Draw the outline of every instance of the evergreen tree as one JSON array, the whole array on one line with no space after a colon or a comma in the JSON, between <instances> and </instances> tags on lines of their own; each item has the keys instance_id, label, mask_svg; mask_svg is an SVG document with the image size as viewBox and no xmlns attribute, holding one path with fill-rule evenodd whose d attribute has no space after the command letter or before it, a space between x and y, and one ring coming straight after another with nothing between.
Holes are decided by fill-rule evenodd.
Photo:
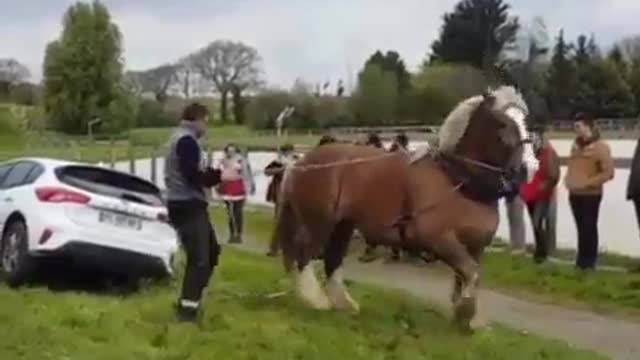
<instances>
[{"instance_id":1,"label":"evergreen tree","mask_svg":"<svg viewBox=\"0 0 640 360\"><path fill-rule=\"evenodd\" d=\"M517 19L510 19L509 14L510 6L502 0L462 0L457 4L452 12L444 15L444 22L439 39L432 44L432 52L430 62L449 63L449 62L470 64L478 68L489 69L497 62L498 56L506 45L514 40L519 26Z\"/></svg>"},{"instance_id":2,"label":"evergreen tree","mask_svg":"<svg viewBox=\"0 0 640 360\"><path fill-rule=\"evenodd\" d=\"M615 64L618 70L623 77L626 78L628 74L628 67L623 55L621 48L617 44L608 52L608 60Z\"/></svg>"},{"instance_id":3,"label":"evergreen tree","mask_svg":"<svg viewBox=\"0 0 640 360\"><path fill-rule=\"evenodd\" d=\"M392 73L395 75L398 85L398 92L401 94L410 89L411 85L411 76L407 70L404 62L398 52L392 50L388 51L384 54L379 50L372 54L365 63L365 67L374 64L378 65L383 71Z\"/></svg>"},{"instance_id":4,"label":"evergreen tree","mask_svg":"<svg viewBox=\"0 0 640 360\"><path fill-rule=\"evenodd\" d=\"M546 78L546 97L551 115L557 118L567 118L573 111L570 100L574 95L577 89L577 75L575 66L571 58L572 50L572 46L566 43L564 37L564 33L561 29L553 50L553 54Z\"/></svg>"}]
</instances>

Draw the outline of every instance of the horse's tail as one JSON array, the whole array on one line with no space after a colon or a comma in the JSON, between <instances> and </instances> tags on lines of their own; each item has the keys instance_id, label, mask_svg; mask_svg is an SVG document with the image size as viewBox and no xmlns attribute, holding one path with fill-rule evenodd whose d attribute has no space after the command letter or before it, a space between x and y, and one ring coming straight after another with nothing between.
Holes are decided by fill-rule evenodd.
<instances>
[{"instance_id":1,"label":"horse's tail","mask_svg":"<svg viewBox=\"0 0 640 360\"><path fill-rule=\"evenodd\" d=\"M290 196L291 169L285 169L278 193L278 210L276 216L276 226L274 230L274 235L279 246L282 251L283 258L283 262L286 272L291 272L296 262L299 251L299 244L297 244L297 233L299 230L299 223L291 202Z\"/></svg>"},{"instance_id":2,"label":"horse's tail","mask_svg":"<svg viewBox=\"0 0 640 360\"><path fill-rule=\"evenodd\" d=\"M280 200L282 201L279 207L276 224L275 235L282 251L283 263L287 273L291 272L295 264L299 245L297 242L296 236L298 229L298 222L290 202L289 202L284 195Z\"/></svg>"}]
</instances>

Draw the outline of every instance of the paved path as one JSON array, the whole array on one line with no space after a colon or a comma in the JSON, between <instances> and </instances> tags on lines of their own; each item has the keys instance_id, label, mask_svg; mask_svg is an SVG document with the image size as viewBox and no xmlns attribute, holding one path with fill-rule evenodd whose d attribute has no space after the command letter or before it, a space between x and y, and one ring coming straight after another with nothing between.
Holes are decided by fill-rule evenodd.
<instances>
[{"instance_id":1,"label":"paved path","mask_svg":"<svg viewBox=\"0 0 640 360\"><path fill-rule=\"evenodd\" d=\"M481 290L479 297L479 315L482 320L503 324L511 328L529 332L544 337L563 340L576 347L591 350L621 360L640 360L640 323L612 319L588 312L572 310L557 306L533 303L517 299L488 290ZM351 260L346 263L345 275L348 279L363 283L402 290L446 309L450 309L451 280L427 268L396 263L384 264L380 262L364 264ZM266 253L262 246L245 246L241 248L254 252ZM366 306L366 302L360 305Z\"/></svg>"}]
</instances>

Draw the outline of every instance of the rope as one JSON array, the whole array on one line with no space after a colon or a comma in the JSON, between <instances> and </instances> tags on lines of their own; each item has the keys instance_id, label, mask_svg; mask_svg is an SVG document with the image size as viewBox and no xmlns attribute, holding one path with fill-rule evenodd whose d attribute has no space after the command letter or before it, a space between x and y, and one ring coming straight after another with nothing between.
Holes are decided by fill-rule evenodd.
<instances>
[{"instance_id":1,"label":"rope","mask_svg":"<svg viewBox=\"0 0 640 360\"><path fill-rule=\"evenodd\" d=\"M364 158L359 158L332 162L320 164L313 164L301 165L297 164L286 166L286 170L298 171L303 172L312 170L316 170L328 168L358 164L372 162L383 159L388 157L397 156L401 152L393 152L376 156ZM263 174L266 172L263 170L260 170L252 172L253 175L258 175Z\"/></svg>"}]
</instances>

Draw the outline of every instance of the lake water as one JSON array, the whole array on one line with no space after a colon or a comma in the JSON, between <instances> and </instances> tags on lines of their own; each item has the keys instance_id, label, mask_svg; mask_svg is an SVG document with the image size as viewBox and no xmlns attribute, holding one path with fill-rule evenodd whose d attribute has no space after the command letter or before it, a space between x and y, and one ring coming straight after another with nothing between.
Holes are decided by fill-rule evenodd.
<instances>
[{"instance_id":1,"label":"lake water","mask_svg":"<svg viewBox=\"0 0 640 360\"><path fill-rule=\"evenodd\" d=\"M600 232L600 246L602 251L640 257L640 237L632 204L625 199L626 189L629 170L625 169L616 169L615 179L606 185L600 212L599 228ZM568 201L568 195L565 188L561 184L558 188L558 211L557 240L560 248L576 249L576 234L575 227ZM256 175L256 194L250 197L249 202L266 205L265 196L269 179L260 172L276 156L271 152L251 152L249 157L252 168ZM610 144L613 156L619 158L631 158L635 149L636 141L626 140L611 140ZM136 162L136 173L140 176L151 180L151 161L147 159L141 159ZM500 209L500 223L497 235L508 239L508 222L506 217L505 206L501 202ZM560 156L568 156L571 145L571 140L553 140L553 144ZM157 160L157 184L163 189L164 183L162 178L163 168L162 160ZM533 236L527 216L527 243L533 243ZM129 171L129 166L127 162L117 163L116 168L123 171ZM414 149L424 144L415 141L409 146ZM222 153L214 153L214 161L221 158ZM566 172L566 168L562 168L563 177Z\"/></svg>"}]
</instances>

